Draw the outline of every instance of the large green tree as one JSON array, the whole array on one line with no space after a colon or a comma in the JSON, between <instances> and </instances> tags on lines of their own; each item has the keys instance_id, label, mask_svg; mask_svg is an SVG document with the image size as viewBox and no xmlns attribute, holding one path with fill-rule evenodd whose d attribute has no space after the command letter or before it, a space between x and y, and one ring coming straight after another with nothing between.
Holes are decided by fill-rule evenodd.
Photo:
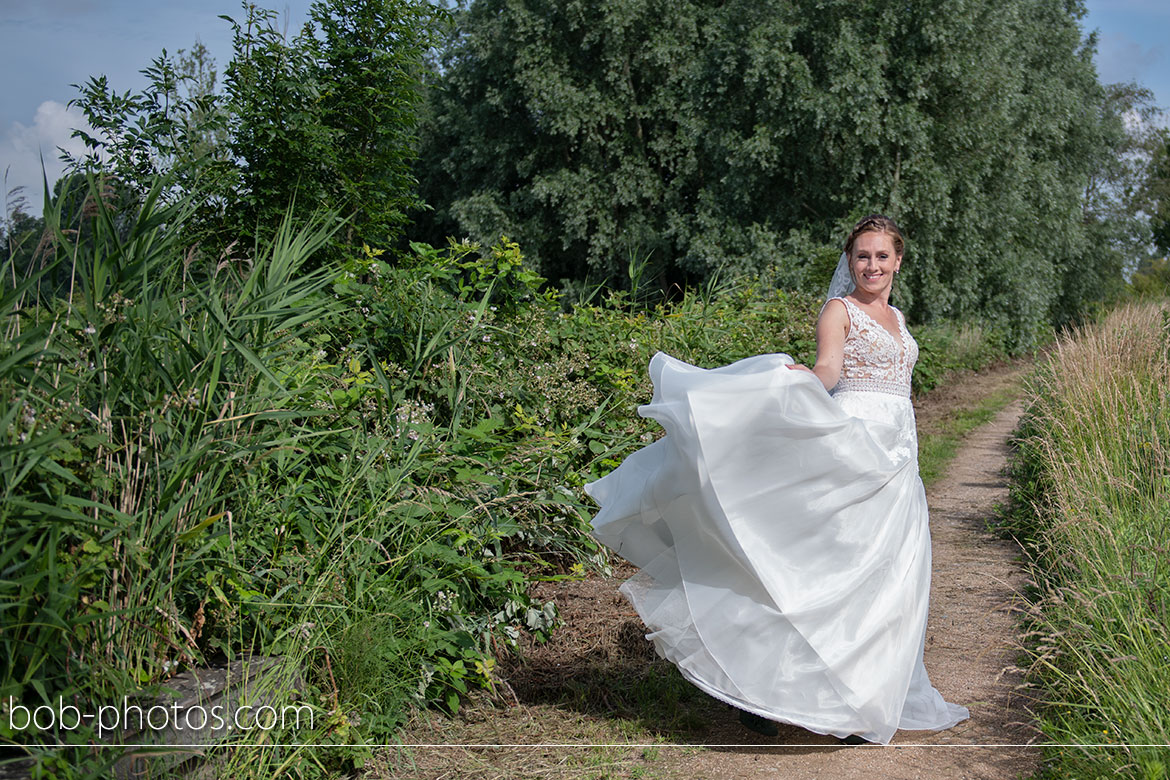
<instances>
[{"instance_id":1,"label":"large green tree","mask_svg":"<svg viewBox=\"0 0 1170 780\"><path fill-rule=\"evenodd\" d=\"M354 210L350 233L380 247L392 243L406 223L406 212L419 204L412 165L416 151L417 114L421 100L424 52L435 42L436 25L446 16L429 3L413 0L319 0L312 6L311 16L316 25L316 58L323 123L336 133L333 191L336 200Z\"/></svg>"},{"instance_id":2,"label":"large green tree","mask_svg":"<svg viewBox=\"0 0 1170 780\"><path fill-rule=\"evenodd\" d=\"M1151 224L1155 245L1163 253L1170 254L1170 132L1163 131L1161 141L1154 146L1151 164L1151 174L1148 184L1148 189L1151 206Z\"/></svg>"},{"instance_id":3,"label":"large green tree","mask_svg":"<svg viewBox=\"0 0 1170 780\"><path fill-rule=\"evenodd\" d=\"M1095 146L1097 161L1088 179L1083 199L1083 221L1090 253L1081 254L1078 266L1067 268L1057 313L1070 317L1075 311L1079 301L1093 300L1095 292L1114 293L1123 289L1124 282L1147 257L1154 242L1159 191L1164 187L1159 177L1159 152L1167 137L1165 128L1160 126L1161 111L1154 106L1152 92L1133 83L1107 85L1104 89L1105 98L1101 105L1098 141Z\"/></svg>"},{"instance_id":4,"label":"large green tree","mask_svg":"<svg viewBox=\"0 0 1170 780\"><path fill-rule=\"evenodd\" d=\"M393 242L406 222L405 212L418 203L410 164L415 151L414 131L421 88L423 55L431 43L438 10L425 0L318 0L311 6L309 23L290 41L275 29L275 13L248 6L246 20L235 23L235 57L227 69L228 109L232 119L232 149L242 168L242 229L252 221L261 226L275 226L292 200L333 209L350 218L348 238L383 246Z\"/></svg>"},{"instance_id":5,"label":"large green tree","mask_svg":"<svg viewBox=\"0 0 1170 780\"><path fill-rule=\"evenodd\" d=\"M770 270L780 284L815 288L824 282L824 261L854 218L871 211L888 212L902 223L912 243L898 300L919 319L979 317L999 325L1015 347L1028 346L1048 320L1071 318L1097 289L1076 289L1095 252L1084 206L1086 187L1111 149L1105 95L1092 66L1093 41L1082 36L1080 0L946 0L922 4L881 0L599 0L476 0L463 12L435 70L419 168L434 238L449 232L488 241L502 231L517 238L550 278L621 277L630 257L651 253L677 274L707 275L718 269Z\"/></svg>"},{"instance_id":6,"label":"large green tree","mask_svg":"<svg viewBox=\"0 0 1170 780\"><path fill-rule=\"evenodd\" d=\"M141 93L116 93L103 75L88 80L77 100L92 130L79 133L91 151L75 163L75 168L99 168L137 193L147 193L156 177L166 175L173 184L165 193L193 198L202 211L188 227L218 246L272 234L293 203L300 212L324 208L350 220L342 240L387 246L402 233L408 209L419 202L410 165L416 149L414 134L421 94L423 60L442 12L425 0L315 0L307 23L291 37L278 29L276 13L245 1L240 21L224 17L233 27L234 56L226 67L223 92L217 91L215 66L201 45L172 58L165 52L145 71L149 85Z\"/></svg>"}]
</instances>

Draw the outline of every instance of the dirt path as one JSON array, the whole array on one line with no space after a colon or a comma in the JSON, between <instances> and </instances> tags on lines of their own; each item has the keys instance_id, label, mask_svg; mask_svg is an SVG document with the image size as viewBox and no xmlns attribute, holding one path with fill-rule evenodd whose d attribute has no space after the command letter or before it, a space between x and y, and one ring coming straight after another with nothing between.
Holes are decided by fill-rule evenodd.
<instances>
[{"instance_id":1,"label":"dirt path","mask_svg":"<svg viewBox=\"0 0 1170 780\"><path fill-rule=\"evenodd\" d=\"M967 705L972 718L947 732L898 732L891 747L843 747L833 738L782 725L779 738L762 738L742 728L727 708L693 689L669 665L655 657L637 617L615 589L633 570L615 571L615 577L546 585L540 596L556 600L567 625L549 644L530 648L524 662L504 671L509 687L495 702L480 700L454 719L425 714L404 735L406 743L454 745L541 745L533 748L423 748L384 755L370 774L377 777L732 778L852 779L919 778L1006 780L1029 777L1038 769L1039 749L1021 746L1035 738L1013 668L1016 621L1013 611L1024 576L1015 561L1019 549L987 532L984 525L1008 494L1003 475L1008 439L1022 409L1016 401L965 439L946 476L928 490L933 547L933 580L925 662L933 683L947 700ZM985 397L1018 380L1018 369L969 376L928 400L919 410L920 430L943 424L946 409L957 401ZM663 740L662 747L630 748L627 744ZM545 747L553 743L594 747Z\"/></svg>"}]
</instances>

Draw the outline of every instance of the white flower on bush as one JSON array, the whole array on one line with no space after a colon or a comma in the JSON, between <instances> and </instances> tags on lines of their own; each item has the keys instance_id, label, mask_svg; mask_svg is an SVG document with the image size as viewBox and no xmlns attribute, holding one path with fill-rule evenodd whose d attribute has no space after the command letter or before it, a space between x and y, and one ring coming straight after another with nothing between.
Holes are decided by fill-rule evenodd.
<instances>
[{"instance_id":1,"label":"white flower on bush","mask_svg":"<svg viewBox=\"0 0 1170 780\"><path fill-rule=\"evenodd\" d=\"M437 611L444 613L449 613L454 611L457 598L457 593L440 590L434 594L434 606Z\"/></svg>"},{"instance_id":2,"label":"white flower on bush","mask_svg":"<svg viewBox=\"0 0 1170 780\"><path fill-rule=\"evenodd\" d=\"M434 672L433 668L425 664L420 667L420 678L417 690L416 698L420 700L424 700L427 689L434 676Z\"/></svg>"},{"instance_id":3,"label":"white flower on bush","mask_svg":"<svg viewBox=\"0 0 1170 780\"><path fill-rule=\"evenodd\" d=\"M434 407L433 403L420 403L416 401L407 400L398 407L395 413L395 419L398 424L400 432L404 429L407 437L412 441L418 441L420 434L415 427L430 423Z\"/></svg>"}]
</instances>

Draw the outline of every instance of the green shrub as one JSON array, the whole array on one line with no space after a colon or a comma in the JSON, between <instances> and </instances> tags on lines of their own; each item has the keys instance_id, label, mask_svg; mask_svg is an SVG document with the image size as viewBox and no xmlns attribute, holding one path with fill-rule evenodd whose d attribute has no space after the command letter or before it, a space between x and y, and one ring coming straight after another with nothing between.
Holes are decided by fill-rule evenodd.
<instances>
[{"instance_id":1,"label":"green shrub","mask_svg":"<svg viewBox=\"0 0 1170 780\"><path fill-rule=\"evenodd\" d=\"M748 279L731 280L655 304L625 292L608 292L599 303L569 307L527 265L516 243L420 245L392 266L376 248L356 250L339 269L306 271L305 261L330 238L329 216L294 230L290 222L253 254L212 259L185 250L181 238L191 202L148 199L138 213L116 212L93 179L83 195L65 193L47 213L56 243L24 282L5 270L2 302L8 337L0 354L7 426L0 532L6 556L0 586L5 605L0 693L28 706L64 698L81 706L155 688L180 669L253 652L283 656L287 678L304 677L299 695L316 713L313 731L273 733L272 740L318 747L227 753L225 771L264 777L291 760L325 773L354 767L364 749L343 746L389 740L412 706L455 708L472 687L496 687L494 661L526 631L545 639L557 625L556 609L529 596L533 581L580 576L607 561L587 531L594 506L581 489L659 433L635 411L651 394L646 365L658 349L705 367L778 350L811 364L819 300ZM61 204L81 196L93 217L77 234L61 227ZM36 283L64 268L75 293L63 300ZM955 360L974 361L982 347L956 338L945 351ZM34 735L40 743L87 738L86 734ZM46 769L64 754L41 751L37 758ZM34 734L4 735L29 746Z\"/></svg>"},{"instance_id":2,"label":"green shrub","mask_svg":"<svg viewBox=\"0 0 1170 780\"><path fill-rule=\"evenodd\" d=\"M951 372L966 370L979 370L1008 357L1006 334L1000 330L975 323L943 323L915 328L914 335L919 347L919 356L912 379L914 393L927 392L943 383Z\"/></svg>"},{"instance_id":3,"label":"green shrub","mask_svg":"<svg viewBox=\"0 0 1170 780\"><path fill-rule=\"evenodd\" d=\"M1130 292L1140 298L1163 298L1170 295L1170 260L1165 257L1160 258L1151 258L1143 262L1133 276L1130 283Z\"/></svg>"}]
</instances>

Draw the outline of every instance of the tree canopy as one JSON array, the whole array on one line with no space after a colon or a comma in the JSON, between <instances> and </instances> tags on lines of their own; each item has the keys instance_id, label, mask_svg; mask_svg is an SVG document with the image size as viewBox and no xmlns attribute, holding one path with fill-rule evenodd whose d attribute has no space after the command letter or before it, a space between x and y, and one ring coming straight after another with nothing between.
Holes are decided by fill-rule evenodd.
<instances>
[{"instance_id":1,"label":"tree canopy","mask_svg":"<svg viewBox=\"0 0 1170 780\"><path fill-rule=\"evenodd\" d=\"M919 319L979 317L1001 326L1014 347L1030 345L1044 323L1069 320L1120 276L1120 253L1100 251L1116 233L1100 226L1112 216L1089 209L1089 186L1119 154L1121 105L1099 84L1091 61L1095 42L1081 31L1081 0L944 0L925 4L882 0L475 0L460 15L434 69L418 172L431 213L419 217L433 237L455 233L488 242L503 232L519 240L548 277L621 279L631 258L654 257L668 276L706 276L721 270L767 272L781 285L819 289L848 226L861 214L880 211L897 218L911 242L898 301Z\"/></svg>"}]
</instances>

